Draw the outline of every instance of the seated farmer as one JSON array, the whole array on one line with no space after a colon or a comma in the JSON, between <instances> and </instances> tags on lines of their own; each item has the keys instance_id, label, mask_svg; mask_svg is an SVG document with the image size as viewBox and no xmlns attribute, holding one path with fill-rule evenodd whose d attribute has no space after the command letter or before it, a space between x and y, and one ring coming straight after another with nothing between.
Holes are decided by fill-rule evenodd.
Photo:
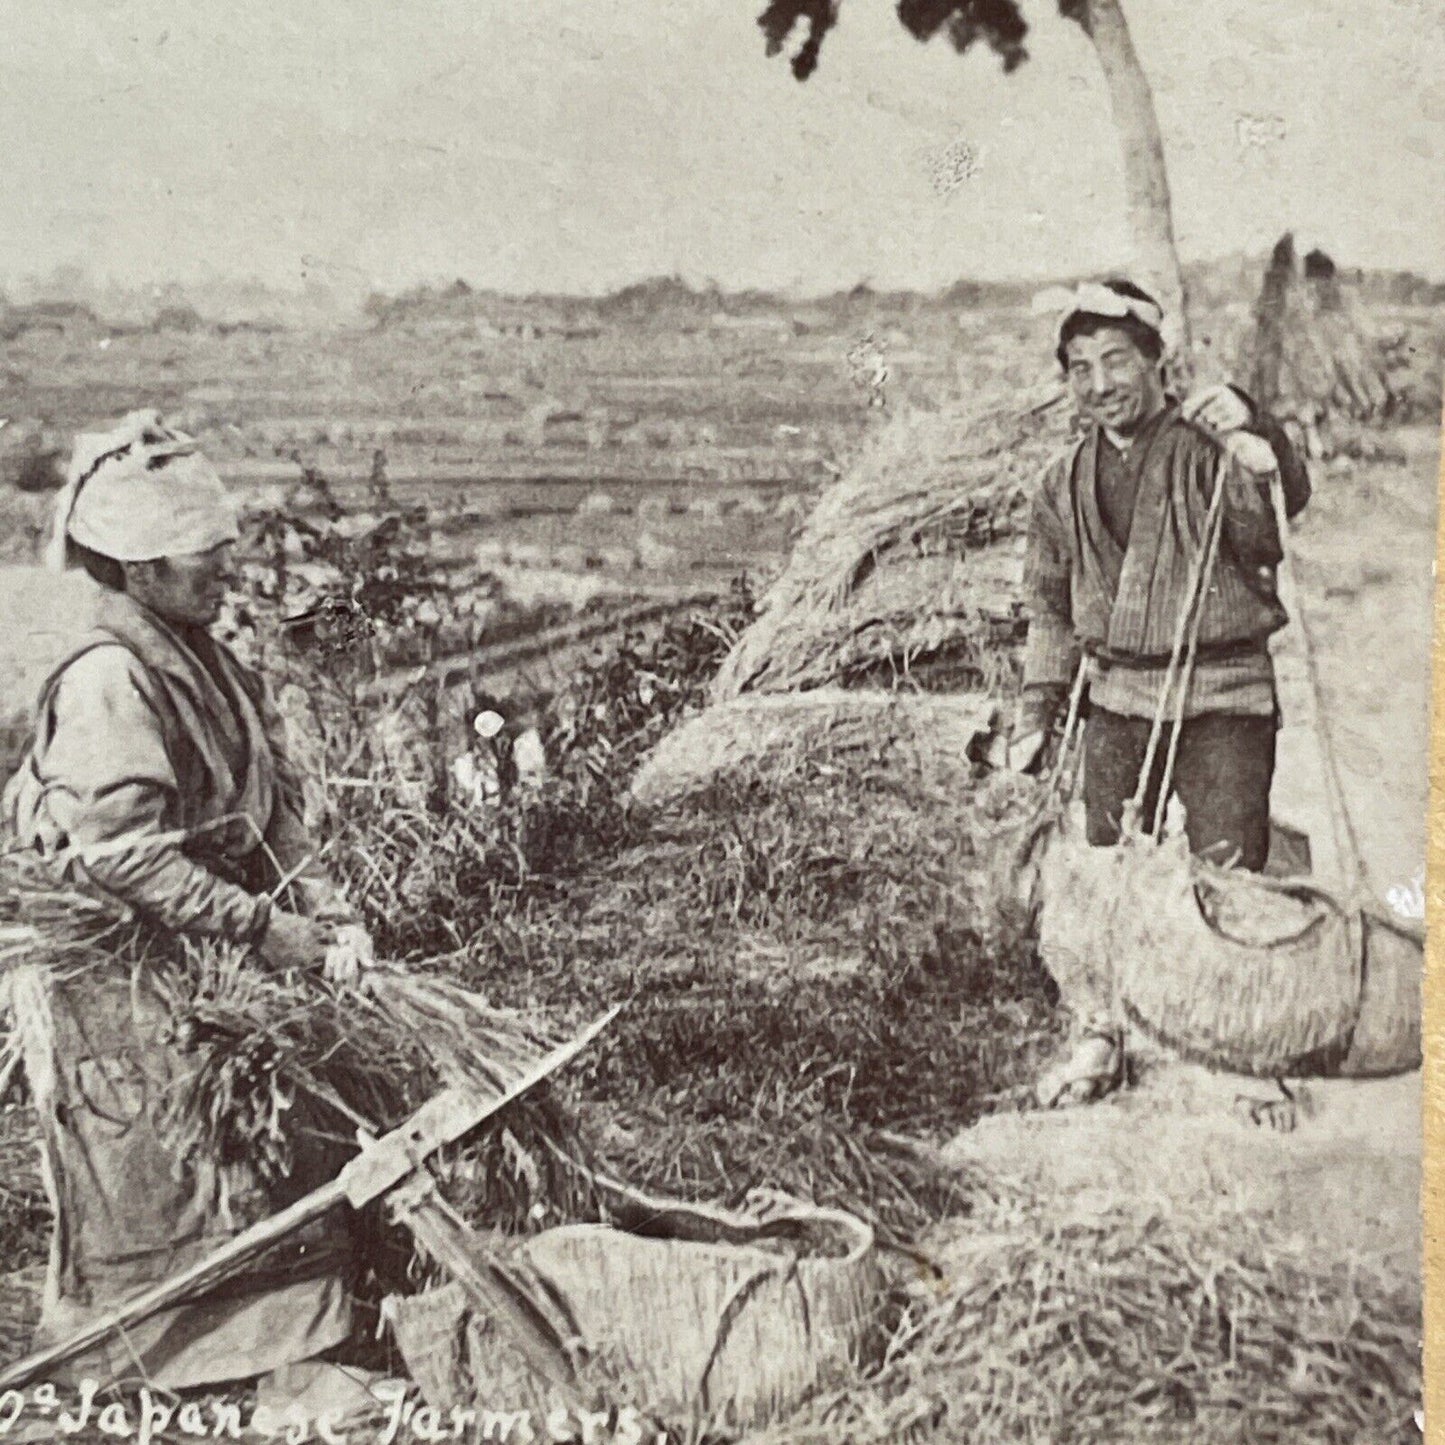
<instances>
[{"instance_id":1,"label":"seated farmer","mask_svg":"<svg viewBox=\"0 0 1445 1445\"><path fill-rule=\"evenodd\" d=\"M5 789L3 814L12 847L37 857L56 885L129 905L143 939L251 946L251 968L324 968L335 982L352 982L368 943L339 894L307 860L315 850L302 825L299 781L289 767L276 716L260 678L210 635L234 568L235 507L213 468L191 441L142 411L106 435L80 437L57 514L54 560L85 567L95 581L91 624L42 688L27 756ZM38 1111L43 1171L55 1222L36 1345L56 1345L125 1298L180 1271L233 1235L329 1178L336 1168L301 1131L300 1099L286 1117L296 1136L290 1178L262 1180L248 1160L182 1160L166 1118L167 1092L196 1068L174 1037L164 996L148 971L146 948L122 927L113 948L79 964L43 942L14 978L17 1028ZM144 1379L169 1390L251 1378L309 1361L349 1335L351 1247L347 1220L330 1216L263 1258L250 1273L115 1335L49 1378Z\"/></svg>"},{"instance_id":2,"label":"seated farmer","mask_svg":"<svg viewBox=\"0 0 1445 1445\"><path fill-rule=\"evenodd\" d=\"M1126 280L1079 286L1061 322L1056 353L1088 432L1046 470L1033 504L1026 554L1025 594L1030 616L1019 716L1008 758L1012 767L1031 770L1066 709L1071 685L1082 664L1086 686L1082 789L1090 845L1118 843L1126 804L1136 793L1215 490L1225 486L1218 555L1202 607L1169 791L1183 804L1190 849L1220 864L1261 870L1266 862L1278 708L1268 638L1287 622L1275 588L1282 547L1268 487L1278 469L1288 516L1298 514L1309 497L1308 477L1281 430L1232 387L1212 387L1181 405L1165 391L1160 307L1146 293ZM1040 1081L1041 1101L1081 1102L1117 1084L1122 1068L1122 1043L1112 1020L1086 1028L1073 1057ZM1176 709L1172 697L1142 803L1145 827L1154 819Z\"/></svg>"}]
</instances>

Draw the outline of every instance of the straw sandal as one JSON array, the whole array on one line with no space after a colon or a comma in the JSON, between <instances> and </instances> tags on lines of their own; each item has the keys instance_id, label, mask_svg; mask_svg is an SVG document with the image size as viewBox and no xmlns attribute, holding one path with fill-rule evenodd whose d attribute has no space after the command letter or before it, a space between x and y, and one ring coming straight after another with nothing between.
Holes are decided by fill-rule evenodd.
<instances>
[{"instance_id":1,"label":"straw sandal","mask_svg":"<svg viewBox=\"0 0 1445 1445\"><path fill-rule=\"evenodd\" d=\"M1121 1037L1115 1033L1093 1031L1080 1035L1068 1055L1047 1068L1034 1085L1035 1100L1042 1109L1069 1107L1095 1102L1120 1088L1125 1076L1125 1056Z\"/></svg>"},{"instance_id":2,"label":"straw sandal","mask_svg":"<svg viewBox=\"0 0 1445 1445\"><path fill-rule=\"evenodd\" d=\"M1275 1079L1274 1084L1277 1091L1274 1096L1262 1098L1255 1092L1237 1094L1233 1103L1233 1113L1242 1121L1256 1128L1267 1128L1279 1133L1290 1133L1296 1129L1301 1112L1296 1096L1283 1079Z\"/></svg>"}]
</instances>

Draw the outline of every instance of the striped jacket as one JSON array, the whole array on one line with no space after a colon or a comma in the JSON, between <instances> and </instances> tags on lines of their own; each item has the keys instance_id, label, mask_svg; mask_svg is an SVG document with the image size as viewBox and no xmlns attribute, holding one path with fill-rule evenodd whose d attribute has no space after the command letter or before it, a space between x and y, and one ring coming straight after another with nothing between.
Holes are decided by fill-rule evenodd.
<instances>
[{"instance_id":1,"label":"striped jacket","mask_svg":"<svg viewBox=\"0 0 1445 1445\"><path fill-rule=\"evenodd\" d=\"M1035 497L1026 552L1025 595L1031 619L1024 666L1025 696L1052 697L1072 681L1082 651L1093 660L1092 699L1098 707L1152 717L1216 485L1226 484L1221 544L1201 618L1198 661L1188 711L1273 712L1274 686L1266 639L1288 621L1276 591L1275 568L1283 556L1266 482L1230 468L1215 440L1183 420L1172 404L1134 439L1125 464L1138 469L1138 492L1126 548L1119 545L1105 525L1098 502L1097 473L1103 433L1096 427L1046 470ZM1308 495L1308 481L1282 434L1265 423L1261 429L1280 457L1289 511L1299 511Z\"/></svg>"}]
</instances>

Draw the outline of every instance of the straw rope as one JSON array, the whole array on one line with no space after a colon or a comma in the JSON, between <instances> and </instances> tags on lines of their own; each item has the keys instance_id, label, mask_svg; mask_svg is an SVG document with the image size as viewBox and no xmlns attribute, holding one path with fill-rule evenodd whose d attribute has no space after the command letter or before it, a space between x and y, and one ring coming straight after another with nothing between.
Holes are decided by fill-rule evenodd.
<instances>
[{"instance_id":1,"label":"straw rope","mask_svg":"<svg viewBox=\"0 0 1445 1445\"><path fill-rule=\"evenodd\" d=\"M1134 795L1124 809L1123 819L1127 831L1136 830L1148 789L1148 783L1158 751L1169 704L1177 689L1176 718L1159 793L1159 808L1151 834L1157 838L1162 830L1163 809L1171 783L1183 711L1193 676L1193 661L1203 609L1202 601L1214 567L1222 524L1226 477L1220 476L1207 512L1201 546L1192 569L1185 600L1176 625L1175 636Z\"/></svg>"}]
</instances>

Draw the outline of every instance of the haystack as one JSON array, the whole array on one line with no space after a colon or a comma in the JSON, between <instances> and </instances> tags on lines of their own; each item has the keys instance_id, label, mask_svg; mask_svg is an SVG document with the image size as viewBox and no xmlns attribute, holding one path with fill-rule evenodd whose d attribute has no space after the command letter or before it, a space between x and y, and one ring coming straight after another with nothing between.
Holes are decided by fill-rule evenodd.
<instances>
[{"instance_id":1,"label":"haystack","mask_svg":"<svg viewBox=\"0 0 1445 1445\"><path fill-rule=\"evenodd\" d=\"M679 725L647 757L631 782L631 799L646 808L656 808L691 797L715 783L747 778L784 778L806 765L815 767L864 759L916 776L920 782L945 788L965 786L997 724L996 706L978 695L944 696L826 687L799 694L752 694L719 703Z\"/></svg>"},{"instance_id":2,"label":"haystack","mask_svg":"<svg viewBox=\"0 0 1445 1445\"><path fill-rule=\"evenodd\" d=\"M1234 374L1246 380L1250 393L1262 407L1294 428L1311 457L1325 457L1338 447L1340 424L1378 422L1394 415L1408 401L1388 373L1383 343L1372 334L1353 298L1347 292L1331 259L1321 251L1312 251L1298 264L1292 235L1287 233L1275 246L1254 311L1254 325L1241 348Z\"/></svg>"},{"instance_id":3,"label":"haystack","mask_svg":"<svg viewBox=\"0 0 1445 1445\"><path fill-rule=\"evenodd\" d=\"M1041 470L1068 441L1067 408L1054 395L1031 409L999 407L902 414L872 437L847 473L826 492L803 527L786 568L762 600L760 614L735 647L714 681L712 696L717 702L749 692L795 692L831 684L918 684L990 691L1012 678L1024 630L1019 601L1029 490Z\"/></svg>"}]
</instances>

